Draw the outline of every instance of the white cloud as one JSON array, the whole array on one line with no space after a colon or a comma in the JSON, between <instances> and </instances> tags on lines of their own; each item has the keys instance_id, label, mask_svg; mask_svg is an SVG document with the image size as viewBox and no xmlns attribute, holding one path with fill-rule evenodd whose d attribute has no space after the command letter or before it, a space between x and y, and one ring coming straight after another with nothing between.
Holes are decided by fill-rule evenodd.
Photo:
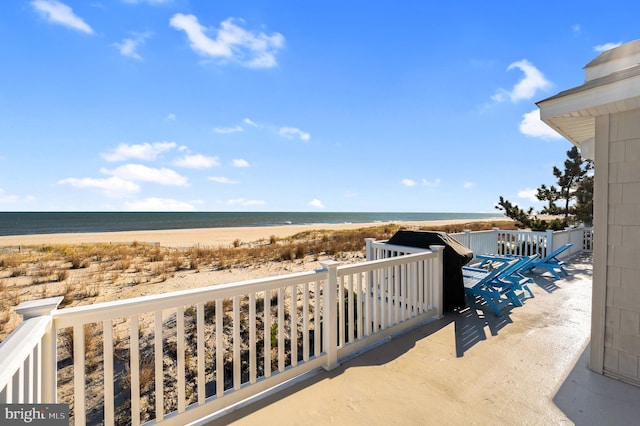
<instances>
[{"instance_id":1,"label":"white cloud","mask_svg":"<svg viewBox=\"0 0 640 426\"><path fill-rule=\"evenodd\" d=\"M573 24L571 28L573 33L578 34L581 32L581 26L578 24Z\"/></svg>"},{"instance_id":2,"label":"white cloud","mask_svg":"<svg viewBox=\"0 0 640 426\"><path fill-rule=\"evenodd\" d=\"M181 167L198 169L215 167L220 165L218 157L209 157L199 154L194 155L186 155L182 158L175 161L174 165Z\"/></svg>"},{"instance_id":3,"label":"white cloud","mask_svg":"<svg viewBox=\"0 0 640 426\"><path fill-rule=\"evenodd\" d=\"M514 102L533 98L538 90L543 90L548 88L552 85L537 68L525 59L511 64L506 70L519 69L524 73L524 77L509 91L502 89L490 98L497 102L502 102L508 99Z\"/></svg>"},{"instance_id":4,"label":"white cloud","mask_svg":"<svg viewBox=\"0 0 640 426\"><path fill-rule=\"evenodd\" d=\"M123 161L129 159L136 159L148 161L153 161L163 152L176 148L176 143L172 142L156 142L152 144L150 143L136 144L132 145L124 144L120 144L113 152L103 153L100 155L107 161L113 162L118 161Z\"/></svg>"},{"instance_id":5,"label":"white cloud","mask_svg":"<svg viewBox=\"0 0 640 426\"><path fill-rule=\"evenodd\" d=\"M545 139L562 139L561 135L555 131L540 119L540 112L538 108L528 113L523 114L523 118L519 126L520 132L525 135Z\"/></svg>"},{"instance_id":6,"label":"white cloud","mask_svg":"<svg viewBox=\"0 0 640 426\"><path fill-rule=\"evenodd\" d=\"M22 201L19 196L13 194L9 194L2 188L0 188L0 204L11 204ZM25 200L27 201L31 201L35 198L31 196L27 196Z\"/></svg>"},{"instance_id":7,"label":"white cloud","mask_svg":"<svg viewBox=\"0 0 640 426\"><path fill-rule=\"evenodd\" d=\"M302 131L298 128L286 127L281 127L278 132L279 135L288 139L293 139L297 137L302 141L306 142L310 140L310 134Z\"/></svg>"},{"instance_id":8,"label":"white cloud","mask_svg":"<svg viewBox=\"0 0 640 426\"><path fill-rule=\"evenodd\" d=\"M611 43L612 42L594 46L594 51L601 53L608 50L618 47L623 44L621 43L623 42Z\"/></svg>"},{"instance_id":9,"label":"white cloud","mask_svg":"<svg viewBox=\"0 0 640 426\"><path fill-rule=\"evenodd\" d=\"M93 32L92 28L81 18L74 14L72 8L56 0L35 0L30 3L38 12L50 22L62 25L91 35Z\"/></svg>"},{"instance_id":10,"label":"white cloud","mask_svg":"<svg viewBox=\"0 0 640 426\"><path fill-rule=\"evenodd\" d=\"M215 128L212 130L216 133L223 134L230 134L239 132L243 132L245 130L240 126L239 125L234 127L220 128Z\"/></svg>"},{"instance_id":11,"label":"white cloud","mask_svg":"<svg viewBox=\"0 0 640 426\"><path fill-rule=\"evenodd\" d=\"M258 33L252 33L235 24L233 17L223 21L218 29L214 30L201 26L196 16L178 13L171 18L170 25L174 28L185 32L190 42L190 47L197 53L204 56L234 60L247 67L254 68L270 68L277 65L275 54L284 46L284 37L278 33L266 34L262 32ZM215 33L215 38L210 37L208 33Z\"/></svg>"},{"instance_id":12,"label":"white cloud","mask_svg":"<svg viewBox=\"0 0 640 426\"><path fill-rule=\"evenodd\" d=\"M246 118L242 121L246 124L253 127L258 127L261 126L250 119L248 118Z\"/></svg>"},{"instance_id":13,"label":"white cloud","mask_svg":"<svg viewBox=\"0 0 640 426\"><path fill-rule=\"evenodd\" d=\"M408 187L412 187L416 185L416 183L414 180L408 179L402 179L401 182L401 184Z\"/></svg>"},{"instance_id":14,"label":"white cloud","mask_svg":"<svg viewBox=\"0 0 640 426\"><path fill-rule=\"evenodd\" d=\"M232 206L247 206L260 205L264 205L265 203L264 201L260 200L249 200L242 198L238 198L236 199L227 200L225 204Z\"/></svg>"},{"instance_id":15,"label":"white cloud","mask_svg":"<svg viewBox=\"0 0 640 426\"><path fill-rule=\"evenodd\" d=\"M239 181L235 181L228 179L230 178L219 176L208 177L209 180L217 183L226 184L237 184L238 182Z\"/></svg>"},{"instance_id":16,"label":"white cloud","mask_svg":"<svg viewBox=\"0 0 640 426\"><path fill-rule=\"evenodd\" d=\"M249 162L243 159L233 159L232 164L234 167L243 168L250 167L250 166Z\"/></svg>"},{"instance_id":17,"label":"white cloud","mask_svg":"<svg viewBox=\"0 0 640 426\"><path fill-rule=\"evenodd\" d=\"M117 176L104 179L88 178L68 178L58 181L58 184L65 185L69 185L73 187L82 189L89 188L93 188L102 190L104 194L110 197L117 198L130 195L137 193L140 189L139 185L135 183Z\"/></svg>"},{"instance_id":18,"label":"white cloud","mask_svg":"<svg viewBox=\"0 0 640 426\"><path fill-rule=\"evenodd\" d=\"M517 195L520 198L526 199L532 202L539 202L539 201L536 196L538 190L534 189L526 189L518 192Z\"/></svg>"},{"instance_id":19,"label":"white cloud","mask_svg":"<svg viewBox=\"0 0 640 426\"><path fill-rule=\"evenodd\" d=\"M7 194L5 190L1 188L0 189L0 203L12 203L17 201L18 200L18 196L11 194Z\"/></svg>"},{"instance_id":20,"label":"white cloud","mask_svg":"<svg viewBox=\"0 0 640 426\"><path fill-rule=\"evenodd\" d=\"M110 175L123 179L133 181L139 181L155 183L164 185L179 186L187 186L189 182L187 178L170 169L164 168L153 168L138 164L127 164L112 170L102 169L101 172Z\"/></svg>"},{"instance_id":21,"label":"white cloud","mask_svg":"<svg viewBox=\"0 0 640 426\"><path fill-rule=\"evenodd\" d=\"M476 183L474 182L466 182L463 184L463 188L466 189L471 189L475 187L476 185Z\"/></svg>"},{"instance_id":22,"label":"white cloud","mask_svg":"<svg viewBox=\"0 0 640 426\"><path fill-rule=\"evenodd\" d=\"M165 119L168 121L175 121L177 118L176 114L172 113L168 113Z\"/></svg>"},{"instance_id":23,"label":"white cloud","mask_svg":"<svg viewBox=\"0 0 640 426\"><path fill-rule=\"evenodd\" d=\"M138 60L142 60L142 58L137 51L140 46L144 45L147 39L151 37L152 33L146 32L144 33L134 33L132 38L126 38L120 43L115 43L114 46L119 50L121 55L133 58Z\"/></svg>"},{"instance_id":24,"label":"white cloud","mask_svg":"<svg viewBox=\"0 0 640 426\"><path fill-rule=\"evenodd\" d=\"M132 211L195 211L195 207L190 204L172 199L158 198L153 197L138 201L125 203L127 210Z\"/></svg>"},{"instance_id":25,"label":"white cloud","mask_svg":"<svg viewBox=\"0 0 640 426\"><path fill-rule=\"evenodd\" d=\"M309 206L317 208L321 208L321 209L325 207L323 203L318 199L312 199L308 204Z\"/></svg>"},{"instance_id":26,"label":"white cloud","mask_svg":"<svg viewBox=\"0 0 640 426\"><path fill-rule=\"evenodd\" d=\"M438 177L435 181L429 181L425 179L422 179L422 185L426 186L430 188L434 188L439 186L441 181L440 180Z\"/></svg>"}]
</instances>

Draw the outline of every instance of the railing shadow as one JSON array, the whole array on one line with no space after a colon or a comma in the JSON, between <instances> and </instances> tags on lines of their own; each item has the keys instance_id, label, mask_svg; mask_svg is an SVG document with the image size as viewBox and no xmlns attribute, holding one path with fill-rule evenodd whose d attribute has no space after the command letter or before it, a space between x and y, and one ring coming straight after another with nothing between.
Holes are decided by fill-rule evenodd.
<instances>
[{"instance_id":1,"label":"railing shadow","mask_svg":"<svg viewBox=\"0 0 640 426\"><path fill-rule=\"evenodd\" d=\"M478 343L488 338L485 329L488 327L491 336L497 336L500 330L513 322L510 317L513 306L506 303L502 303L498 305L503 315L502 317L498 317L479 299L467 295L467 307L459 312L450 314L455 325L456 347L456 357L464 357L464 353Z\"/></svg>"},{"instance_id":2,"label":"railing shadow","mask_svg":"<svg viewBox=\"0 0 640 426\"><path fill-rule=\"evenodd\" d=\"M321 371L312 376L302 378L296 382L250 404L216 419L213 424L226 424L239 420L253 412L258 411L275 403L308 387L326 380L330 380L344 374L346 370L359 367L382 366L396 360L415 348L416 343L454 325L455 333L456 357L462 357L464 353L477 343L487 338L483 331L488 325L491 335L497 335L499 331L512 322L509 316L512 307L502 307L503 317L497 317L491 312L482 310L482 306L476 306L474 301L470 301L474 305L466 308L460 312L447 312L442 319L432 321L394 337L356 356L342 361L338 367L330 371Z\"/></svg>"},{"instance_id":3,"label":"railing shadow","mask_svg":"<svg viewBox=\"0 0 640 426\"><path fill-rule=\"evenodd\" d=\"M312 385L338 377L351 368L385 365L398 359L416 347L417 343L452 326L454 330L455 348L456 357L463 357L465 353L477 344L488 339L488 333L492 336L497 336L504 328L513 323L511 312L518 308L510 304L506 299L498 305L503 316L498 318L482 301L471 296L467 296L467 307L457 312L448 312L441 319L430 322L391 339L355 357L342 361L338 367L330 371L321 371L315 375L302 378L289 386L277 390L265 397L254 402L247 406L215 420L217 422L228 423L239 420L251 413L267 407ZM583 280L585 275L590 276L592 257L590 252L573 257L569 268L570 277L563 277L562 282L542 275L531 274L538 287L550 293L573 281ZM521 296L526 303L535 300Z\"/></svg>"},{"instance_id":4,"label":"railing shadow","mask_svg":"<svg viewBox=\"0 0 640 426\"><path fill-rule=\"evenodd\" d=\"M546 292L550 294L561 288L561 287L556 284L556 279L550 276L545 276L534 273L528 273L527 276L533 278L535 284L540 288Z\"/></svg>"}]
</instances>

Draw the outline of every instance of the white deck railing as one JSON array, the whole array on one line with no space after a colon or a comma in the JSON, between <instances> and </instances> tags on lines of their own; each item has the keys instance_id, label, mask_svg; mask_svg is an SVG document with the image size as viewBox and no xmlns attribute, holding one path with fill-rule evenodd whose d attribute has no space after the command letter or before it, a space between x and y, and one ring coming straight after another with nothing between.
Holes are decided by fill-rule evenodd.
<instances>
[{"instance_id":1,"label":"white deck railing","mask_svg":"<svg viewBox=\"0 0 640 426\"><path fill-rule=\"evenodd\" d=\"M87 423L150 423L183 424L202 418L320 367L334 369L341 360L401 331L442 315L442 248L434 246L433 250L399 257L341 266L336 262L325 262L322 270L56 310L61 298L47 299L37 312L23 309L26 321L0 344L0 402L70 402L76 426ZM74 379L65 386L74 390L64 394L57 377L66 377L65 373Z\"/></svg>"},{"instance_id":2,"label":"white deck railing","mask_svg":"<svg viewBox=\"0 0 640 426\"><path fill-rule=\"evenodd\" d=\"M466 231L449 235L470 249L476 254L484 254L488 253L499 254L529 255L538 254L542 257L566 243L573 243L572 247L561 254L561 258L570 257L582 251L593 251L593 229L586 227L576 227L558 231L527 231L505 230L496 229L476 232Z\"/></svg>"}]
</instances>

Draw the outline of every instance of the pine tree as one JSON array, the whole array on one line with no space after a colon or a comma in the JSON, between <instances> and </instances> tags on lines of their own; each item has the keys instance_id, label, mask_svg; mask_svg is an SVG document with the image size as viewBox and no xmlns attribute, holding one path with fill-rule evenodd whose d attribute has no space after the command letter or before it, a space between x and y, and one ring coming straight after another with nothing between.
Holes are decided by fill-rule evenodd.
<instances>
[{"instance_id":1,"label":"pine tree","mask_svg":"<svg viewBox=\"0 0 640 426\"><path fill-rule=\"evenodd\" d=\"M590 226L593 219L593 176L588 173L593 169L592 162L583 159L575 145L567 153L567 159L564 163L564 172L554 165L553 174L557 181L557 186L552 185L548 187L543 183L537 190L536 198L547 203L539 214L558 216L563 216L563 218L550 221L538 219L531 207L527 212L521 209L501 196L496 208L505 212L506 216L514 220L519 226L534 230L561 229L572 223L580 222Z\"/></svg>"}]
</instances>

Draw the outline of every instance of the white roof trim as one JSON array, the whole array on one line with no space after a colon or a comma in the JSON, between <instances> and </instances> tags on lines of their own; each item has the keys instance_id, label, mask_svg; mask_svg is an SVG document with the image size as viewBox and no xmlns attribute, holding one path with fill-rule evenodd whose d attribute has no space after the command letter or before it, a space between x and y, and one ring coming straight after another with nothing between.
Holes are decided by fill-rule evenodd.
<instances>
[{"instance_id":1,"label":"white roof trim","mask_svg":"<svg viewBox=\"0 0 640 426\"><path fill-rule=\"evenodd\" d=\"M560 134L575 144L580 147L595 136L595 117L603 115L627 111L634 109L640 109L640 74L632 77L579 90L571 91L565 95L560 95L538 102L541 119Z\"/></svg>"}]
</instances>

